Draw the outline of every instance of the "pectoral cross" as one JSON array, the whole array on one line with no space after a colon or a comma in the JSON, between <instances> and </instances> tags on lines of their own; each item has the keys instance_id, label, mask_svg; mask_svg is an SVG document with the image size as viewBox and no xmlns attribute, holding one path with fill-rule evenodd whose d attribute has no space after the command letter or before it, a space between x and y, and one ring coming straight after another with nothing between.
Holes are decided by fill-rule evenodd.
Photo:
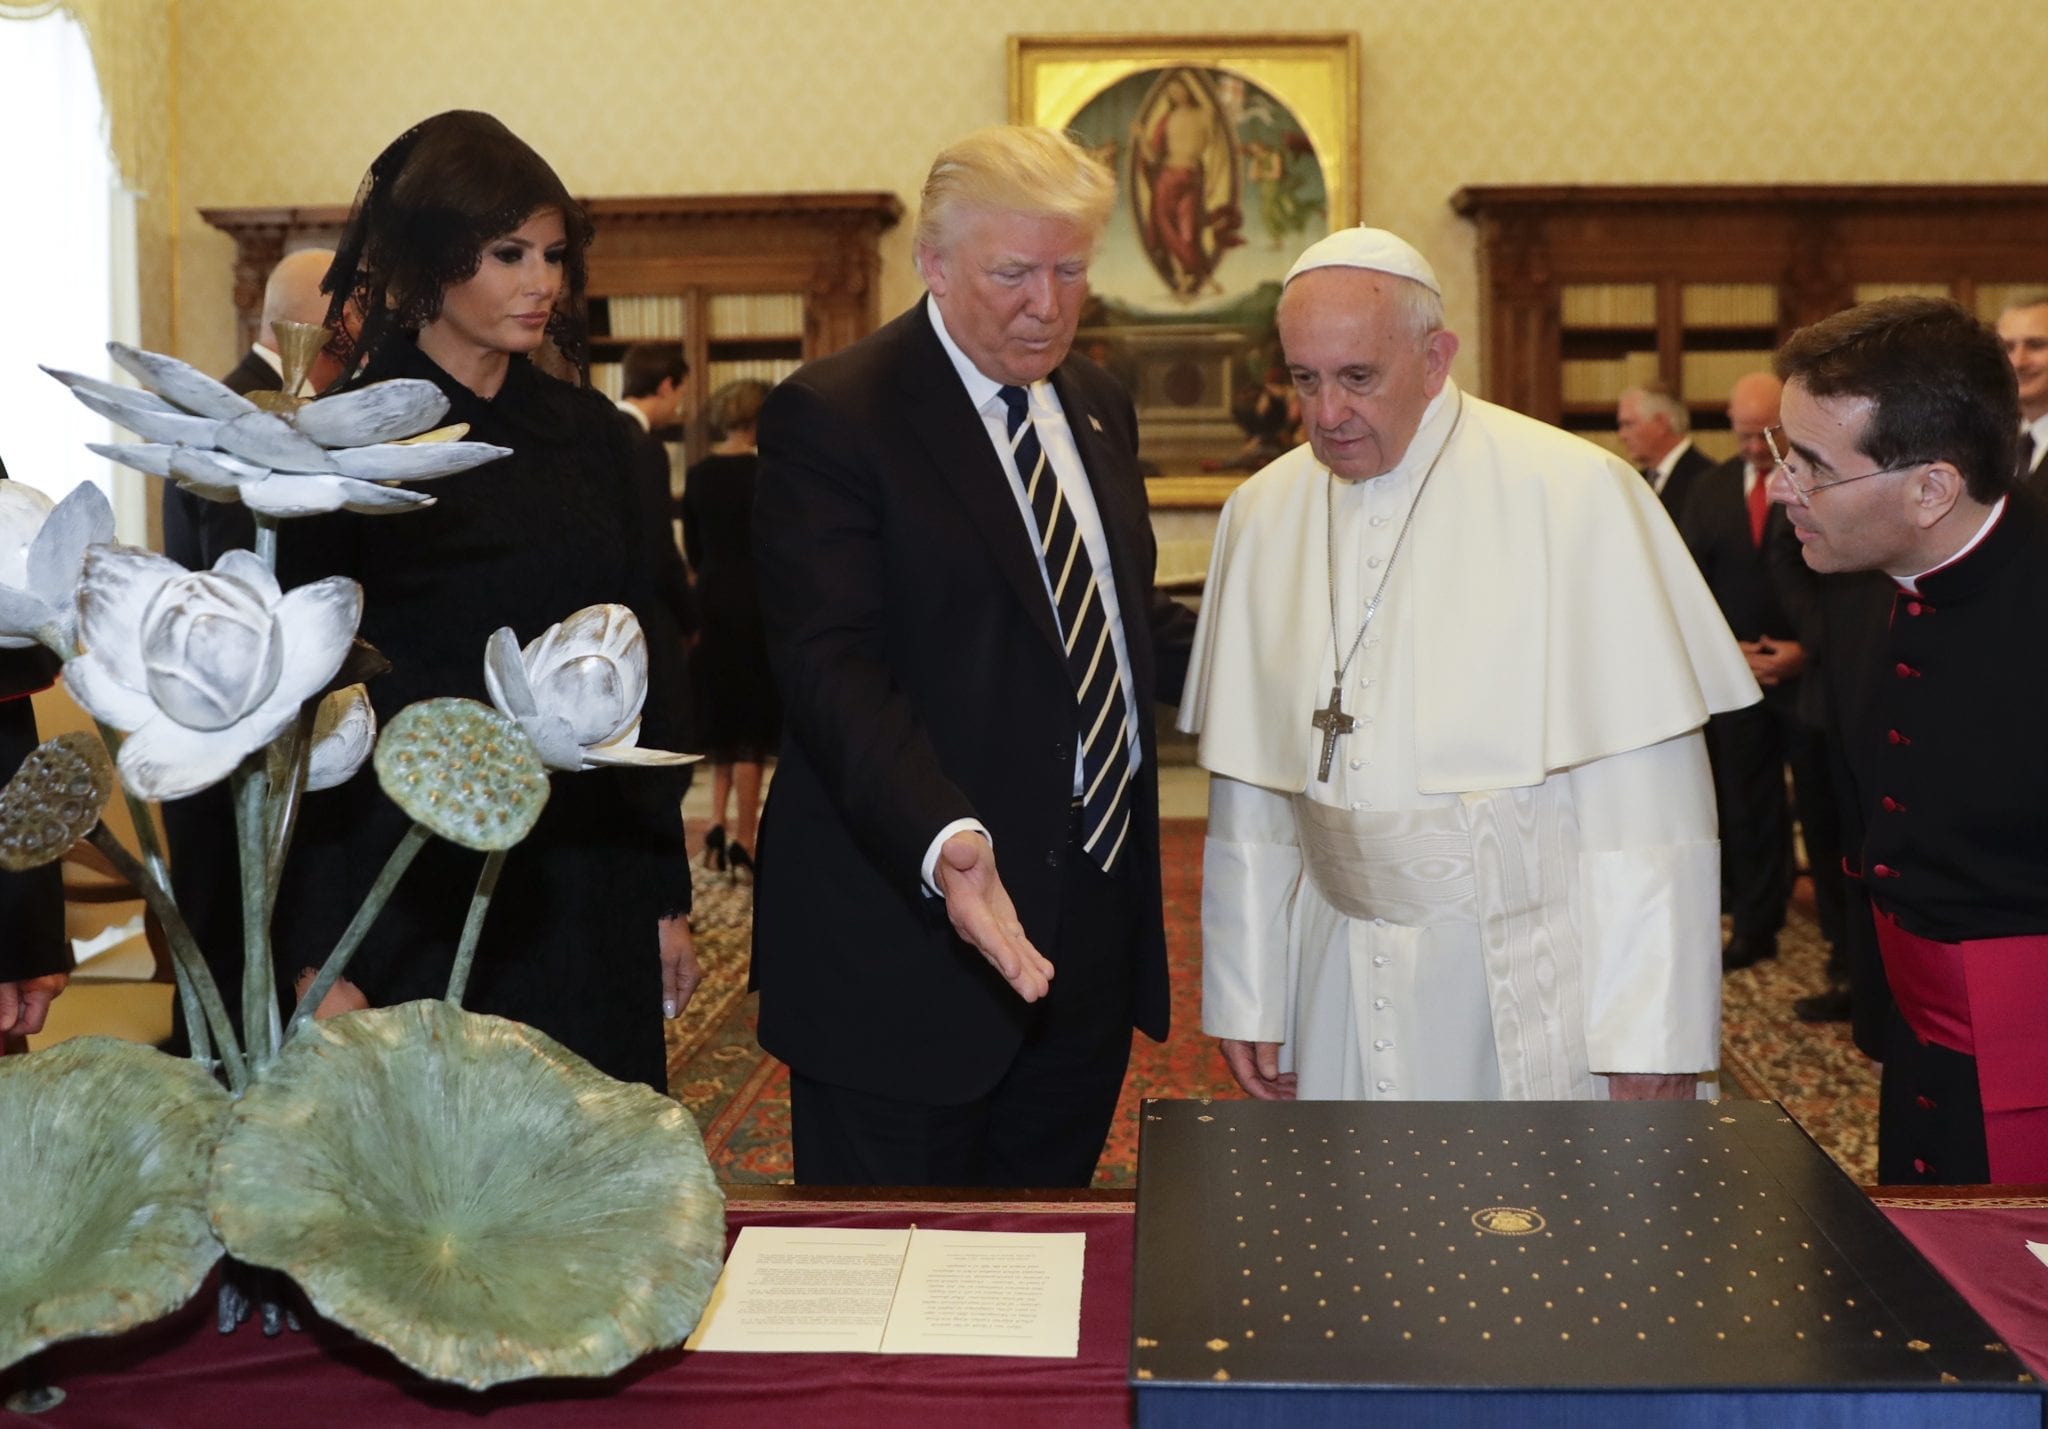
<instances>
[{"instance_id":1,"label":"pectoral cross","mask_svg":"<svg viewBox=\"0 0 2048 1429\"><path fill-rule=\"evenodd\" d=\"M1335 750L1335 742L1338 737L1353 732L1356 727L1355 719L1343 711L1341 705L1341 684L1333 685L1327 707L1314 712L1311 724L1323 734L1318 773L1319 782L1328 782Z\"/></svg>"}]
</instances>

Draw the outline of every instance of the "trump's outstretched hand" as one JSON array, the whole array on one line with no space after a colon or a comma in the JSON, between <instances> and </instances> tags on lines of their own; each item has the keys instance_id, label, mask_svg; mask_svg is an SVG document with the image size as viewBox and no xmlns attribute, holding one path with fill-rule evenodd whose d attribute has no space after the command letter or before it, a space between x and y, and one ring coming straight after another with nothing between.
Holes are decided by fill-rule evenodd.
<instances>
[{"instance_id":1,"label":"trump's outstretched hand","mask_svg":"<svg viewBox=\"0 0 2048 1429\"><path fill-rule=\"evenodd\" d=\"M948 914L957 935L976 948L1023 1000L1030 1003L1046 996L1055 970L1026 937L1011 900L997 873L992 846L977 833L961 832L945 841L933 870L934 882L946 901Z\"/></svg>"}]
</instances>

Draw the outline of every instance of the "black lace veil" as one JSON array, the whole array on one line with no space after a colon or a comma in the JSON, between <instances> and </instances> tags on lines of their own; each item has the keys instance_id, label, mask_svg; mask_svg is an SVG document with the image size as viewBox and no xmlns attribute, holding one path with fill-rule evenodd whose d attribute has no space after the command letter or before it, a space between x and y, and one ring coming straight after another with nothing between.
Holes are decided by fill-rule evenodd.
<instances>
[{"instance_id":1,"label":"black lace veil","mask_svg":"<svg viewBox=\"0 0 2048 1429\"><path fill-rule=\"evenodd\" d=\"M487 242L517 229L536 211L551 207L560 210L568 243L564 259L565 291L547 328L547 341L557 352L533 355L546 370L582 373L588 332L584 318L585 250L592 236L591 223L546 161L491 114L455 109L424 120L394 140L373 162L362 181L321 290L330 295L327 325L341 335L335 342L345 371L360 379L365 367L375 367L394 338L413 333L439 314L444 290L476 275ZM343 315L360 316L361 324L352 341Z\"/></svg>"}]
</instances>

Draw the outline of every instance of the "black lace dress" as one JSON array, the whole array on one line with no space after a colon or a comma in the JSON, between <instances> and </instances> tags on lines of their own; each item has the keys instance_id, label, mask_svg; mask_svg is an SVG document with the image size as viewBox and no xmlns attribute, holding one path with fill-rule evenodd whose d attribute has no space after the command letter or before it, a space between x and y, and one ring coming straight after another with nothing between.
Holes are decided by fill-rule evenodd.
<instances>
[{"instance_id":1,"label":"black lace dress","mask_svg":"<svg viewBox=\"0 0 2048 1429\"><path fill-rule=\"evenodd\" d=\"M393 663L370 687L381 725L411 701L450 694L485 700L484 643L497 627L510 625L522 646L579 608L602 601L629 604L645 625L652 672L639 744L679 750L686 693L676 637L654 591L664 528L643 506L621 424L609 401L546 376L517 356L497 397L481 401L406 341L372 375L427 377L450 395L448 422L469 422L468 438L510 447L512 457L416 487L439 498L435 507L391 516L338 514L287 523L280 534L280 577L287 586L336 572L360 580L366 601L360 633ZM463 1005L535 1025L615 1077L666 1089L656 920L689 907L689 877L679 808L687 774L668 769L601 769L552 775L552 795L534 831L506 857ZM274 926L279 981L287 996L299 969L323 960L408 824L366 768L342 788L307 795ZM434 839L415 861L347 973L377 1005L442 994L483 855Z\"/></svg>"},{"instance_id":2,"label":"black lace dress","mask_svg":"<svg viewBox=\"0 0 2048 1429\"><path fill-rule=\"evenodd\" d=\"M704 752L718 763L761 763L773 756L780 738L780 705L769 662L751 541L756 455L711 455L692 466L687 473L682 504L684 548L696 576L700 631L690 664L690 682L697 698L698 732Z\"/></svg>"}]
</instances>

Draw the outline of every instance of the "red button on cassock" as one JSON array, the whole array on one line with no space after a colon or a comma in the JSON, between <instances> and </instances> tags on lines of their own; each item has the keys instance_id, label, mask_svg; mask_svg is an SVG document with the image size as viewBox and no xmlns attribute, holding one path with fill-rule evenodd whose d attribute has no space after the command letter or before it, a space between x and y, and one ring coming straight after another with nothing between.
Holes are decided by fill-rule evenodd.
<instances>
[{"instance_id":1,"label":"red button on cassock","mask_svg":"<svg viewBox=\"0 0 2048 1429\"><path fill-rule=\"evenodd\" d=\"M1923 1159L1915 1158L1913 1165L1916 1172L1920 1174L1931 1174L1932 1168Z\"/></svg>"},{"instance_id":2,"label":"red button on cassock","mask_svg":"<svg viewBox=\"0 0 2048 1429\"><path fill-rule=\"evenodd\" d=\"M1915 1097L1915 1105L1923 1110L1932 1110L1936 1108L1936 1104L1934 1100L1923 1094Z\"/></svg>"},{"instance_id":3,"label":"red button on cassock","mask_svg":"<svg viewBox=\"0 0 2048 1429\"><path fill-rule=\"evenodd\" d=\"M1881 800L1881 808L1889 812L1897 812L1901 807L1896 800L1889 796L1884 796Z\"/></svg>"},{"instance_id":4,"label":"red button on cassock","mask_svg":"<svg viewBox=\"0 0 2048 1429\"><path fill-rule=\"evenodd\" d=\"M1917 678L1921 675L1918 670L1902 662L1901 662L1895 665L1895 673L1898 678L1903 679Z\"/></svg>"},{"instance_id":5,"label":"red button on cassock","mask_svg":"<svg viewBox=\"0 0 2048 1429\"><path fill-rule=\"evenodd\" d=\"M1899 871L1883 864L1877 864L1872 867L1872 873L1878 878L1897 878L1901 876Z\"/></svg>"},{"instance_id":6,"label":"red button on cassock","mask_svg":"<svg viewBox=\"0 0 2048 1429\"><path fill-rule=\"evenodd\" d=\"M1888 743L1897 746L1906 746L1912 743L1911 739L1895 729L1890 729L1886 736Z\"/></svg>"},{"instance_id":7,"label":"red button on cassock","mask_svg":"<svg viewBox=\"0 0 2048 1429\"><path fill-rule=\"evenodd\" d=\"M1923 613L1923 606L1920 602L1915 601L1907 603L1906 607L1907 613L1911 616L1918 616Z\"/></svg>"}]
</instances>

